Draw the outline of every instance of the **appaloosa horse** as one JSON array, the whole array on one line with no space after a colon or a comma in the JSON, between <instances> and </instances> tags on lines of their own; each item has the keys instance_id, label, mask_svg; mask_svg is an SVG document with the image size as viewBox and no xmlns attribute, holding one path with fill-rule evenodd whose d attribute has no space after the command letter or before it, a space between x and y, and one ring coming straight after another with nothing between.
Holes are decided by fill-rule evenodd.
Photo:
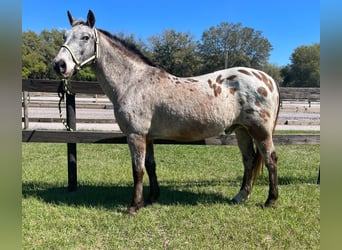
<instances>
[{"instance_id":1,"label":"appaloosa horse","mask_svg":"<svg viewBox=\"0 0 342 250\"><path fill-rule=\"evenodd\" d=\"M87 21L76 21L68 10L68 17L72 28L65 32L64 43L54 61L54 69L65 78L71 78L74 73L84 65L93 65L97 78L106 94L113 103L115 116L120 129L126 134L131 155L134 184L134 192L128 211L132 216L144 205L143 192L143 178L145 166L149 177L150 191L146 203L151 203L157 200L160 192L156 174L156 166L154 158L153 140L158 138L185 141L199 140L225 133L235 132L242 156L244 167L244 174L241 189L231 201L235 203L240 203L248 198L252 190L254 180L264 161L269 173L269 194L264 206L273 206L278 198L277 163L277 157L272 138L279 110L279 95L278 86L272 78L260 70L242 67L231 68L195 77L177 77L155 66L133 45L103 30L94 28L95 18L92 11L88 12Z\"/></svg>"}]
</instances>

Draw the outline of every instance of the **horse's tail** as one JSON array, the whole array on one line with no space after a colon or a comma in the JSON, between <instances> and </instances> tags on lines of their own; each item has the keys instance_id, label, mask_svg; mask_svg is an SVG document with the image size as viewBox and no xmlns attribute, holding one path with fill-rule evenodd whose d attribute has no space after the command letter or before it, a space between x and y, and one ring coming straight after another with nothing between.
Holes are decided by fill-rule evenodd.
<instances>
[{"instance_id":1,"label":"horse's tail","mask_svg":"<svg viewBox=\"0 0 342 250\"><path fill-rule=\"evenodd\" d=\"M256 179L260 174L261 173L263 168L264 162L263 158L258 148L256 150L256 156L255 154L252 170L252 175L253 185Z\"/></svg>"},{"instance_id":2,"label":"horse's tail","mask_svg":"<svg viewBox=\"0 0 342 250\"><path fill-rule=\"evenodd\" d=\"M253 182L254 183L256 179L262 172L264 164L264 160L257 146L256 149L256 154L254 158L253 166L252 170ZM272 131L272 136L274 133L277 122L280 108L280 100L279 87L277 83L275 83L275 84L277 88L278 96L279 96L278 101L277 107L276 116L273 126Z\"/></svg>"}]
</instances>

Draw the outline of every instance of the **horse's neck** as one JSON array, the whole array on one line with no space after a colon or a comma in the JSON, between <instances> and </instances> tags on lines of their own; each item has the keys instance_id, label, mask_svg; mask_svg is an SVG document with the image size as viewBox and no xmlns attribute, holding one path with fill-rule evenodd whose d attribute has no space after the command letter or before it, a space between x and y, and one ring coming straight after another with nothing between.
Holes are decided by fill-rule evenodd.
<instances>
[{"instance_id":1,"label":"horse's neck","mask_svg":"<svg viewBox=\"0 0 342 250\"><path fill-rule=\"evenodd\" d=\"M110 39L101 34L99 46L99 57L97 60L96 75L102 86L105 92L112 101L119 98L124 94L125 90L129 88L129 85L137 83L133 78L138 78L140 73L144 71L140 69L144 67L148 68L148 66L142 63L137 62L123 53L124 48L120 49L116 46L112 46Z\"/></svg>"}]
</instances>

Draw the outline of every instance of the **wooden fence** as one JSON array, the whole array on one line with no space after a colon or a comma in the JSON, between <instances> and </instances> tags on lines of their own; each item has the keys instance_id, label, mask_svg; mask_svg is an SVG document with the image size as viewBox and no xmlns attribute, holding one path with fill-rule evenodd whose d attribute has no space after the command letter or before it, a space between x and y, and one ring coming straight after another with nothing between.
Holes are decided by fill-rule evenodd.
<instances>
[{"instance_id":1,"label":"wooden fence","mask_svg":"<svg viewBox=\"0 0 342 250\"><path fill-rule=\"evenodd\" d=\"M61 143L67 143L68 153L68 189L73 192L77 187L77 151L76 147L77 143L109 143L116 144L127 143L124 134L119 133L96 131L76 131L76 114L75 95L70 95L66 93L66 118L67 125L74 131L50 130L38 130L22 129L22 142L38 142ZM24 122L28 122L28 111L27 92L37 92L64 93L63 82L56 80L38 80L22 79L24 117L23 118ZM304 100L309 102L309 104L313 101L319 101L319 89L287 88L280 88L280 96L281 100ZM307 134L297 135L274 135L274 143L282 145L295 144L320 144L320 134ZM156 140L155 143L160 144L182 144L205 145L237 145L235 135L223 135L195 142L185 143L167 140ZM97 82L81 82L73 81L71 85L73 93L78 94L103 95L104 93Z\"/></svg>"},{"instance_id":2,"label":"wooden fence","mask_svg":"<svg viewBox=\"0 0 342 250\"><path fill-rule=\"evenodd\" d=\"M311 102L320 102L320 88L294 88L280 87L280 105L282 108L283 101L304 101L308 102L310 108L311 106Z\"/></svg>"}]
</instances>

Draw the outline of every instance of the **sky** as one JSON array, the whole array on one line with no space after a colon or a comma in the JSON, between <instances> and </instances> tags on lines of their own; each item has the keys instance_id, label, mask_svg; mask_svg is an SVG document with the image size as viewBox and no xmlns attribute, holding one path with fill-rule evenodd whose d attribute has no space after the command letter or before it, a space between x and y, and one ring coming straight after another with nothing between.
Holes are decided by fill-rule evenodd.
<instances>
[{"instance_id":1,"label":"sky","mask_svg":"<svg viewBox=\"0 0 342 250\"><path fill-rule=\"evenodd\" d=\"M22 31L31 30L39 34L43 29L50 30L54 28L62 30L71 28L66 14L68 9L76 19L86 19L89 8L94 12L96 20L95 26L113 33L123 32L127 34L134 34L136 39L147 41L148 37L162 33L165 29L173 29L178 32L189 32L194 35L194 40L200 40L204 31L223 22L234 23L240 23L245 27L249 27L262 32L263 37L269 40L273 48L270 54L269 62L278 66L284 66L291 63L290 57L296 48L303 45L311 45L315 43L320 43L320 0L191 0L127 0L121 1L111 0L61 0L57 1L35 0L22 0Z\"/></svg>"}]
</instances>

